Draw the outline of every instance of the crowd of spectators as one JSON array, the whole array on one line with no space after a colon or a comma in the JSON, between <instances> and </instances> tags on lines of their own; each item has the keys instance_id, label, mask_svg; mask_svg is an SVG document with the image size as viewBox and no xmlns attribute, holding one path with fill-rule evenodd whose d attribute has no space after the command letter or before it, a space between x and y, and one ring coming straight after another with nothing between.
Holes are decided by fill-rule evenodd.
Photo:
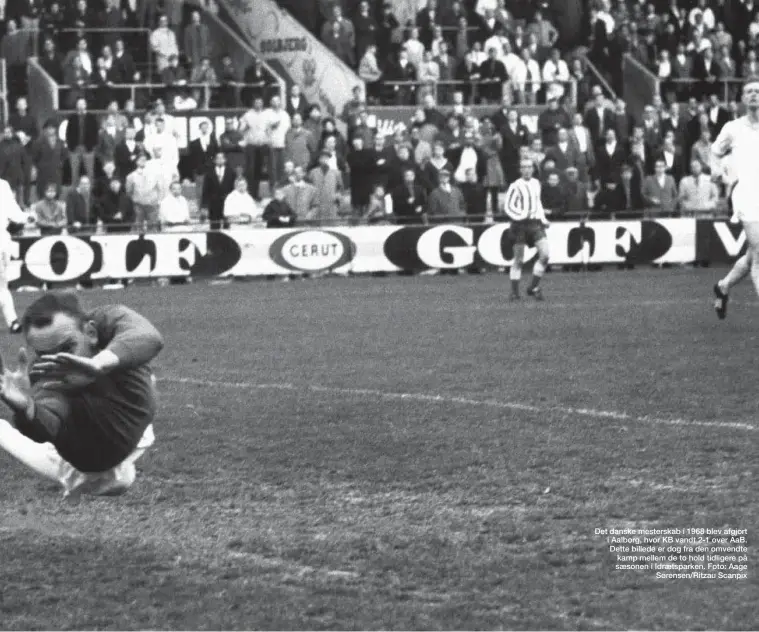
<instances>
[{"instance_id":1,"label":"crowd of spectators","mask_svg":"<svg viewBox=\"0 0 759 632\"><path fill-rule=\"evenodd\" d=\"M597 65L609 71L617 90L621 89L622 79L619 62L627 52L661 79L662 97L668 101L687 101L692 95L700 99L717 93L723 101L734 99L739 90L738 79L758 73L757 46L759 42L759 8L753 0L674 0L663 2L644 0L634 2L599 0L590 13L591 30L590 57Z\"/></svg>"},{"instance_id":2,"label":"crowd of spectators","mask_svg":"<svg viewBox=\"0 0 759 632\"><path fill-rule=\"evenodd\" d=\"M664 104L658 97L637 120L619 99L610 107L599 86L593 86L587 110L572 113L552 97L534 126L521 118L506 95L489 116L477 118L459 90L452 95L453 106L442 107L428 94L409 124L387 128L373 119L359 88L341 115L347 134L340 133L337 120L323 114L318 104L308 104L295 86L283 104L277 95L268 102L256 95L251 108L240 117L230 116L220 134L210 120L201 120L185 151L180 151L177 121L160 100L142 117L111 102L105 117L91 112L85 99L80 97L62 135L59 123L51 120L39 136L25 99L20 98L0 141L0 176L11 184L21 205L34 210L41 231L92 231L99 223L108 231L159 230L203 222L215 230L237 222L274 227L313 223L422 223L446 221L491 221L503 218L503 194L508 184L518 177L520 159L531 158L543 185L543 202L551 217L688 216L707 216L723 210L721 173L711 164L709 145L724 124L739 115L736 103L723 106L714 95L705 103L692 98L685 107Z\"/></svg>"},{"instance_id":3,"label":"crowd of spectators","mask_svg":"<svg viewBox=\"0 0 759 632\"><path fill-rule=\"evenodd\" d=\"M103 109L114 99L123 106L127 100L134 100L139 108L144 108L159 95L171 109L181 110L238 107L254 93L269 94L276 81L260 62L254 62L247 68L235 68L232 58L212 37L201 10L182 1L165 2L166 14L158 14L149 7L156 3L142 2L133 6L120 0L78 0L70 3L59 0L49 0L45 2L25 2L15 11L6 14L5 33L0 44L0 54L6 61L8 91L11 101L27 92L27 59L37 52L40 65L61 88L60 101L62 109L71 109L82 95L96 109ZM129 89L134 85L145 85L144 89Z\"/></svg>"},{"instance_id":4,"label":"crowd of spectators","mask_svg":"<svg viewBox=\"0 0 759 632\"><path fill-rule=\"evenodd\" d=\"M355 69L366 83L369 101L387 104L417 104L430 92L441 105L449 105L455 91L463 91L466 103L499 104L503 96L509 96L514 103L532 104L544 101L548 93L563 96L572 80L584 78L583 65L565 61L558 47L558 31L541 9L541 3L527 3L530 7L516 19L505 0L490 2L428 0L403 23L396 15L393 2L378 0L362 0L358 2L322 2L325 13L321 34L322 41L341 60Z\"/></svg>"}]
</instances>

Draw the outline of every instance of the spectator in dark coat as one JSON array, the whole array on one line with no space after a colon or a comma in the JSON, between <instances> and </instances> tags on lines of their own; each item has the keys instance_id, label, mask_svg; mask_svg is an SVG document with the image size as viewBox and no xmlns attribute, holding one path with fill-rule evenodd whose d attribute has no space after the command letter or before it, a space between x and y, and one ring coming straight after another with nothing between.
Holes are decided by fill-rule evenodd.
<instances>
[{"instance_id":1,"label":"spectator in dark coat","mask_svg":"<svg viewBox=\"0 0 759 632\"><path fill-rule=\"evenodd\" d=\"M70 154L72 182L78 181L83 163L86 174L91 182L95 179L95 158L94 151L99 141L99 126L96 116L87 110L87 101L83 98L79 98L76 103L76 112L68 117L66 129L66 144Z\"/></svg>"},{"instance_id":2,"label":"spectator in dark coat","mask_svg":"<svg viewBox=\"0 0 759 632\"><path fill-rule=\"evenodd\" d=\"M606 107L602 89L598 86L594 86L592 90L593 98L593 105L586 111L584 120L585 126L589 131L591 138L595 147L597 147L604 141L606 129L615 128L615 121L613 112Z\"/></svg>"},{"instance_id":3,"label":"spectator in dark coat","mask_svg":"<svg viewBox=\"0 0 759 632\"><path fill-rule=\"evenodd\" d=\"M70 190L66 199L66 211L68 227L69 232L73 234L92 231L95 223L95 206L91 188L91 180L86 176L81 176L78 180L78 185Z\"/></svg>"},{"instance_id":4,"label":"spectator in dark coat","mask_svg":"<svg viewBox=\"0 0 759 632\"><path fill-rule=\"evenodd\" d=\"M350 186L351 202L355 212L361 215L369 203L374 179L368 176L375 166L375 153L370 149L366 149L363 136L358 135L353 138L353 150L347 154L347 163L350 174Z\"/></svg>"},{"instance_id":5,"label":"spectator in dark coat","mask_svg":"<svg viewBox=\"0 0 759 632\"><path fill-rule=\"evenodd\" d=\"M529 145L530 135L528 129L520 122L518 112L512 109L507 112L506 119L504 125L498 127L503 139L503 143L501 151L501 159L505 175L507 182L512 182L519 177L520 149Z\"/></svg>"},{"instance_id":6,"label":"spectator in dark coat","mask_svg":"<svg viewBox=\"0 0 759 632\"><path fill-rule=\"evenodd\" d=\"M114 161L117 173L123 182L129 174L133 172L137 166L137 158L141 150L140 144L136 139L137 132L134 127L130 126L125 129L125 136L120 142L116 144L114 151Z\"/></svg>"},{"instance_id":7,"label":"spectator in dark coat","mask_svg":"<svg viewBox=\"0 0 759 632\"><path fill-rule=\"evenodd\" d=\"M96 198L96 217L103 222L106 233L120 233L129 232L135 220L132 202L129 198L120 179L113 177L108 183L108 189Z\"/></svg>"},{"instance_id":8,"label":"spectator in dark coat","mask_svg":"<svg viewBox=\"0 0 759 632\"><path fill-rule=\"evenodd\" d=\"M563 183L559 174L556 170L549 170L544 175L541 190L541 202L545 210L548 217L553 219L561 217L566 214L567 210L568 196Z\"/></svg>"},{"instance_id":9,"label":"spectator in dark coat","mask_svg":"<svg viewBox=\"0 0 759 632\"><path fill-rule=\"evenodd\" d=\"M212 166L215 155L219 150L219 146L215 136L211 131L211 124L209 120L203 120L199 126L200 136L189 143L188 152L188 157L191 170L195 180L197 191L202 193L203 187L203 179L208 171Z\"/></svg>"},{"instance_id":10,"label":"spectator in dark coat","mask_svg":"<svg viewBox=\"0 0 759 632\"><path fill-rule=\"evenodd\" d=\"M509 77L504 64L497 57L497 52L495 48L491 47L488 52L488 58L480 65L480 80L482 83L480 90L480 94L483 101L490 103L500 103L503 95L503 84L508 81Z\"/></svg>"},{"instance_id":11,"label":"spectator in dark coat","mask_svg":"<svg viewBox=\"0 0 759 632\"><path fill-rule=\"evenodd\" d=\"M283 186L278 184L274 187L273 199L269 202L264 210L262 218L266 223L268 228L287 228L291 227L295 224L296 216L294 211L284 199L284 190Z\"/></svg>"},{"instance_id":12,"label":"spectator in dark coat","mask_svg":"<svg viewBox=\"0 0 759 632\"><path fill-rule=\"evenodd\" d=\"M28 110L28 102L26 97L21 97L17 100L16 107L16 111L9 115L8 123L16 133L23 132L29 139L36 140L39 135L37 120Z\"/></svg>"},{"instance_id":13,"label":"spectator in dark coat","mask_svg":"<svg viewBox=\"0 0 759 632\"><path fill-rule=\"evenodd\" d=\"M59 194L63 181L63 173L64 165L69 161L69 153L64 143L60 140L55 122L51 121L45 125L42 137L32 144L31 153L32 163L36 176L36 187L38 200L43 197L48 184L56 184Z\"/></svg>"},{"instance_id":14,"label":"spectator in dark coat","mask_svg":"<svg viewBox=\"0 0 759 632\"><path fill-rule=\"evenodd\" d=\"M543 146L548 148L556 145L558 136L558 130L571 127L571 120L567 111L559 104L558 99L554 97L549 99L547 108L542 111L538 117L538 129L542 138Z\"/></svg>"},{"instance_id":15,"label":"spectator in dark coat","mask_svg":"<svg viewBox=\"0 0 759 632\"><path fill-rule=\"evenodd\" d=\"M43 51L39 58L39 64L56 83L63 85L64 81L63 60L56 50L56 46L54 40L50 38L46 38L43 45Z\"/></svg>"},{"instance_id":16,"label":"spectator in dark coat","mask_svg":"<svg viewBox=\"0 0 759 632\"><path fill-rule=\"evenodd\" d=\"M440 175L443 170L448 171L450 175L454 168L446 156L444 143L438 139L433 145L433 156L425 165L422 170L422 183L429 194L440 185Z\"/></svg>"},{"instance_id":17,"label":"spectator in dark coat","mask_svg":"<svg viewBox=\"0 0 759 632\"><path fill-rule=\"evenodd\" d=\"M469 168L466 172L466 180L460 186L466 205L466 213L468 220L474 223L481 223L485 219L487 212L487 191L478 179L476 170Z\"/></svg>"},{"instance_id":18,"label":"spectator in dark coat","mask_svg":"<svg viewBox=\"0 0 759 632\"><path fill-rule=\"evenodd\" d=\"M625 151L617 139L615 130L612 128L608 128L605 133L606 142L598 149L594 171L595 179L602 188L606 184L617 183L619 179L622 165L625 161L627 156Z\"/></svg>"},{"instance_id":19,"label":"spectator in dark coat","mask_svg":"<svg viewBox=\"0 0 759 632\"><path fill-rule=\"evenodd\" d=\"M214 165L205 176L201 200L201 209L207 212L212 230L218 230L223 227L228 229L228 224L224 218L224 203L228 195L234 190L237 174L226 163L226 154L222 151L218 151L214 159Z\"/></svg>"},{"instance_id":20,"label":"spectator in dark coat","mask_svg":"<svg viewBox=\"0 0 759 632\"><path fill-rule=\"evenodd\" d=\"M393 211L397 224L421 224L427 211L427 194L425 190L416 180L416 170L411 166L407 166L403 173L403 182L391 191Z\"/></svg>"},{"instance_id":21,"label":"spectator in dark coat","mask_svg":"<svg viewBox=\"0 0 759 632\"><path fill-rule=\"evenodd\" d=\"M417 82L417 70L409 60L407 51L402 48L398 54L398 59L387 68L384 79L388 82L396 82L395 84L388 87L388 97L390 101L400 105L412 105L415 101L416 87L409 82Z\"/></svg>"},{"instance_id":22,"label":"spectator in dark coat","mask_svg":"<svg viewBox=\"0 0 759 632\"><path fill-rule=\"evenodd\" d=\"M22 207L26 207L26 188L30 179L31 167L30 161L27 151L16 136L14 130L10 125L6 125L0 145L0 177L8 182L11 189L15 194L18 204Z\"/></svg>"},{"instance_id":23,"label":"spectator in dark coat","mask_svg":"<svg viewBox=\"0 0 759 632\"><path fill-rule=\"evenodd\" d=\"M586 184L579 179L579 170L575 167L569 166L565 172L565 176L566 212L572 214L586 213L589 209L588 204L588 189Z\"/></svg>"},{"instance_id":24,"label":"spectator in dark coat","mask_svg":"<svg viewBox=\"0 0 759 632\"><path fill-rule=\"evenodd\" d=\"M449 221L453 218L466 216L466 202L460 189L451 184L451 173L446 169L440 170L440 183L438 187L432 191L429 197L427 209L429 220L437 223Z\"/></svg>"}]
</instances>

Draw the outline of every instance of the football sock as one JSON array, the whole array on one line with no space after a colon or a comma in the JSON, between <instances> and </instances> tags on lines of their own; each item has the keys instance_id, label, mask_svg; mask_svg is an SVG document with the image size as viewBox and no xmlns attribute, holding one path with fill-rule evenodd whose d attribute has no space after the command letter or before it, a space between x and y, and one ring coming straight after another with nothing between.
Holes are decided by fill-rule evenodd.
<instances>
[{"instance_id":1,"label":"football sock","mask_svg":"<svg viewBox=\"0 0 759 632\"><path fill-rule=\"evenodd\" d=\"M546 266L540 258L534 265L533 269L533 273L531 287L534 288L538 286L542 277L545 272Z\"/></svg>"},{"instance_id":2,"label":"football sock","mask_svg":"<svg viewBox=\"0 0 759 632\"><path fill-rule=\"evenodd\" d=\"M512 279L511 282L512 294L515 295L519 295L519 290L520 282L521 281Z\"/></svg>"},{"instance_id":3,"label":"football sock","mask_svg":"<svg viewBox=\"0 0 759 632\"><path fill-rule=\"evenodd\" d=\"M9 289L6 287L0 290L0 308L7 325L10 326L13 322L17 320L17 315L14 302L13 297Z\"/></svg>"},{"instance_id":4,"label":"football sock","mask_svg":"<svg viewBox=\"0 0 759 632\"><path fill-rule=\"evenodd\" d=\"M65 463L54 449L51 444L41 444L33 441L19 432L8 421L0 419L0 447L21 462L39 474L49 479L60 482L61 466Z\"/></svg>"}]
</instances>

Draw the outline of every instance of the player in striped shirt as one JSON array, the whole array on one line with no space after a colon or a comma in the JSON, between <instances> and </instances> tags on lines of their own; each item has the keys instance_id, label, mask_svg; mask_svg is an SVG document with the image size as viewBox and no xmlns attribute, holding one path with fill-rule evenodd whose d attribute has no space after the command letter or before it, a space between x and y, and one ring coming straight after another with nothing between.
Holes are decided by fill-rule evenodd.
<instances>
[{"instance_id":1,"label":"player in striped shirt","mask_svg":"<svg viewBox=\"0 0 759 632\"><path fill-rule=\"evenodd\" d=\"M735 285L750 274L756 291L759 295L759 179L757 169L759 162L759 77L751 77L744 82L742 98L747 114L737 119L726 123L712 146L712 154L718 170L720 160L723 164L729 161L729 169L723 169L727 174L728 196L733 209L734 218L742 224L748 246L747 253L736 262L728 274L714 286L715 300L715 311L720 319L726 318L729 290Z\"/></svg>"},{"instance_id":2,"label":"player in striped shirt","mask_svg":"<svg viewBox=\"0 0 759 632\"><path fill-rule=\"evenodd\" d=\"M541 201L541 183L533 177L534 165L532 159L523 159L520 163L521 178L515 181L509 186L506 196L505 210L511 221L510 233L514 248L514 256L510 271L512 301L520 299L519 287L521 278L525 245L537 248L538 258L534 265L532 278L526 294L540 300L544 300L540 282L549 260L549 249L545 228L549 225Z\"/></svg>"},{"instance_id":3,"label":"player in striped shirt","mask_svg":"<svg viewBox=\"0 0 759 632\"><path fill-rule=\"evenodd\" d=\"M21 326L18 321L13 297L8 287L8 269L10 262L12 241L11 236L7 229L10 223L25 224L31 220L30 216L23 212L19 206L8 182L0 178L0 309L12 334L21 333Z\"/></svg>"}]
</instances>

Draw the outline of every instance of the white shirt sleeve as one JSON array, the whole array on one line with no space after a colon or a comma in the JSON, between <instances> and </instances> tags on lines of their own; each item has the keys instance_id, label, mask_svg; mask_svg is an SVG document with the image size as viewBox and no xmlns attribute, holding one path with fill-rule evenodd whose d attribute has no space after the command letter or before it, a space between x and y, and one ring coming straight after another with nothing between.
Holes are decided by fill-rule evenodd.
<instances>
[{"instance_id":1,"label":"white shirt sleeve","mask_svg":"<svg viewBox=\"0 0 759 632\"><path fill-rule=\"evenodd\" d=\"M711 173L717 173L721 174L724 180L729 183L730 178L735 176L729 168L730 156L733 146L733 125L729 122L724 125L717 138L711 146L710 156L709 160Z\"/></svg>"},{"instance_id":2,"label":"white shirt sleeve","mask_svg":"<svg viewBox=\"0 0 759 632\"><path fill-rule=\"evenodd\" d=\"M26 224L28 216L22 211L17 202L14 194L7 181L0 178L0 213L3 217L2 222L1 230L5 230L9 223Z\"/></svg>"}]
</instances>

